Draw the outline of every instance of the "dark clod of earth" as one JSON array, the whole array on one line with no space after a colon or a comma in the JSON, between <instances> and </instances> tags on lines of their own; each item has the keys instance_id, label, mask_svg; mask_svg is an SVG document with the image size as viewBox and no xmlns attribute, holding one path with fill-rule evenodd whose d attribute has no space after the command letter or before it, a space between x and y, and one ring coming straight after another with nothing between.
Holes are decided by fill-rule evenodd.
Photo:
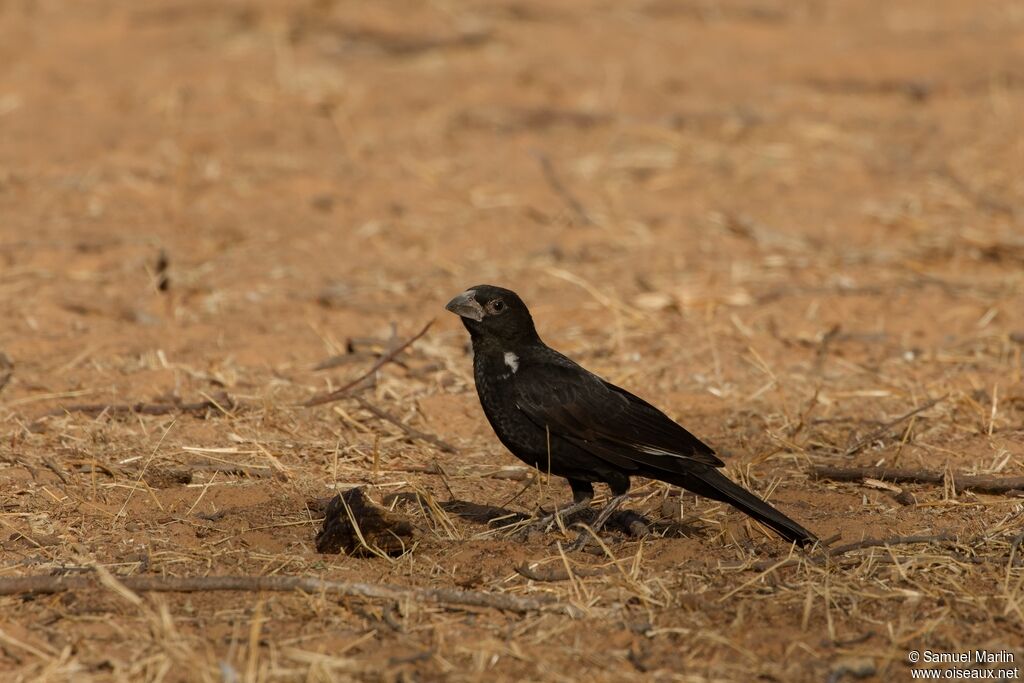
<instances>
[{"instance_id":1,"label":"dark clod of earth","mask_svg":"<svg viewBox=\"0 0 1024 683\"><path fill-rule=\"evenodd\" d=\"M327 506L322 527L316 538L316 546L318 553L343 553L360 556L381 554L395 556L403 554L411 548L415 537L415 528L405 516L382 507L369 499L361 486L349 490L331 499Z\"/></svg>"}]
</instances>

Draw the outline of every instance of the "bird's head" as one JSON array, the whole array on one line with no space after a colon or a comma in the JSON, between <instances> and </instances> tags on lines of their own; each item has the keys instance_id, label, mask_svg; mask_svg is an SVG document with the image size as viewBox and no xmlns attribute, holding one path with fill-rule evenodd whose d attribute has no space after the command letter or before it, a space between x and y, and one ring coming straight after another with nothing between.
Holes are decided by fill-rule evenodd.
<instances>
[{"instance_id":1,"label":"bird's head","mask_svg":"<svg viewBox=\"0 0 1024 683\"><path fill-rule=\"evenodd\" d=\"M478 285L468 289L451 300L446 306L447 310L459 316L473 339L492 339L508 343L536 339L537 335L530 312L517 294L510 290L490 285Z\"/></svg>"}]
</instances>

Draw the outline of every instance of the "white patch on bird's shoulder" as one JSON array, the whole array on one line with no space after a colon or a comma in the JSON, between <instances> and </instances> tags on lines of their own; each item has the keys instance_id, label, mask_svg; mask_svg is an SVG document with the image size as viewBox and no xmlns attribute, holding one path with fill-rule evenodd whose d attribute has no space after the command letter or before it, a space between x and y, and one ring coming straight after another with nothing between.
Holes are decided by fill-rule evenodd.
<instances>
[{"instance_id":1,"label":"white patch on bird's shoulder","mask_svg":"<svg viewBox=\"0 0 1024 683\"><path fill-rule=\"evenodd\" d=\"M511 352L504 352L504 361L505 365L509 367L512 373L514 373L518 370L519 366L519 358L515 353Z\"/></svg>"}]
</instances>

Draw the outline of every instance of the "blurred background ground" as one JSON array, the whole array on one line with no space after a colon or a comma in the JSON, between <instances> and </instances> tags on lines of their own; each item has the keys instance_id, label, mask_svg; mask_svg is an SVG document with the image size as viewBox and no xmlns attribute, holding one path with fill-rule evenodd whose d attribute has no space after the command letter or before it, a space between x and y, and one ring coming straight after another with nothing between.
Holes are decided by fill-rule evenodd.
<instances>
[{"instance_id":1,"label":"blurred background ground","mask_svg":"<svg viewBox=\"0 0 1024 683\"><path fill-rule=\"evenodd\" d=\"M1018 2L705 0L436 2L0 0L0 510L2 576L78 572L100 564L116 575L282 574L546 596L584 608L584 618L283 593L164 593L132 601L114 591L0 599L0 666L9 680L806 680L907 680L907 650L1019 649L1024 635L1024 571L1013 541L1022 524L1021 498L932 485L836 483L808 476L814 466L887 466L958 475L1024 475L1024 135L1024 10ZM639 481L629 505L664 530L643 540L611 535L607 553L560 555L558 533L518 542L467 518L406 506L422 534L414 551L395 560L317 554L315 500L360 483L376 501L399 491L531 512L569 498L562 482L540 483L513 500L526 482L489 476L517 462L496 443L475 402L464 330L442 307L453 294L484 281L520 291L548 342L665 409L727 456L729 471L824 537L950 535L949 542L856 551L835 567L784 562L790 549L724 507ZM410 436L354 399L309 409L296 404L364 373L395 338L406 339L436 316L437 324L358 396L404 423L454 445L455 454ZM611 567L612 573L541 583L514 572L524 562L553 569ZM137 415L116 406L206 402L209 408ZM350 347L355 352L327 371L313 367Z\"/></svg>"}]
</instances>

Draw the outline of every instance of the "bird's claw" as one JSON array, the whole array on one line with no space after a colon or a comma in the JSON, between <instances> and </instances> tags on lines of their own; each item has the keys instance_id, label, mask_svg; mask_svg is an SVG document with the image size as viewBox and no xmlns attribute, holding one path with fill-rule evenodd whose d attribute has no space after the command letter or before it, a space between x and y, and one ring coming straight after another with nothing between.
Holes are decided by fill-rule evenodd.
<instances>
[{"instance_id":1,"label":"bird's claw","mask_svg":"<svg viewBox=\"0 0 1024 683\"><path fill-rule=\"evenodd\" d=\"M551 524L555 521L555 515L546 515L529 523L513 532L513 537L517 540L527 540L532 533L546 533Z\"/></svg>"},{"instance_id":2,"label":"bird's claw","mask_svg":"<svg viewBox=\"0 0 1024 683\"><path fill-rule=\"evenodd\" d=\"M576 501L565 508L557 509L552 513L543 515L516 531L515 536L521 540L526 540L533 532L547 533L553 525L566 526L568 519L580 512L589 508L589 499Z\"/></svg>"},{"instance_id":3,"label":"bird's claw","mask_svg":"<svg viewBox=\"0 0 1024 683\"><path fill-rule=\"evenodd\" d=\"M557 525L560 520L564 526L567 517L571 515L564 511L546 514L527 524L523 527L516 531L516 538L520 540L527 540L531 534L536 533L544 534L549 532L553 525Z\"/></svg>"},{"instance_id":4,"label":"bird's claw","mask_svg":"<svg viewBox=\"0 0 1024 683\"><path fill-rule=\"evenodd\" d=\"M580 532L572 543L566 549L573 552L585 550L588 544L595 539L597 531L585 526ZM626 530L629 536L633 538L642 538L650 533L650 528L644 523L638 520L633 520L629 524Z\"/></svg>"},{"instance_id":5,"label":"bird's claw","mask_svg":"<svg viewBox=\"0 0 1024 683\"><path fill-rule=\"evenodd\" d=\"M571 545L569 545L567 549L571 552L577 552L583 550L592 537L591 531L588 529L583 529L578 535Z\"/></svg>"}]
</instances>

